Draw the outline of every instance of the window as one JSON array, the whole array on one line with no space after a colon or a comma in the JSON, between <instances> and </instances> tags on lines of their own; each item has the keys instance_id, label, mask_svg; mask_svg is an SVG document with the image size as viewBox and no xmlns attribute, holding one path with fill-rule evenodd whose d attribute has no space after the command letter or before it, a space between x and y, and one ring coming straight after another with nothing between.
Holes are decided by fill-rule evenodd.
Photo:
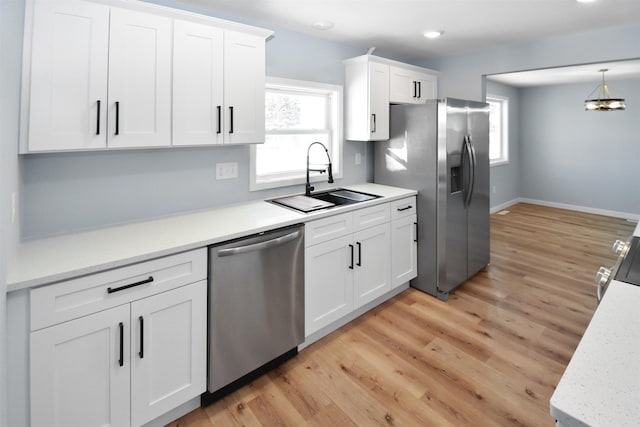
<instances>
[{"instance_id":1,"label":"window","mask_svg":"<svg viewBox=\"0 0 640 427\"><path fill-rule=\"evenodd\" d=\"M331 158L334 178L340 178L342 174L342 87L328 84L276 78L268 78L266 86L265 119L266 140L264 144L259 144L251 147L251 175L250 190L257 190L299 184L304 184L306 177L307 149L312 142L319 141L327 147ZM317 144L310 151L310 164L315 168L323 168L328 162L324 150ZM328 179L327 173L321 175L317 172L311 172L311 181L319 181Z\"/></svg>"},{"instance_id":2,"label":"window","mask_svg":"<svg viewBox=\"0 0 640 427\"><path fill-rule=\"evenodd\" d=\"M508 163L508 98L494 95L487 95L487 101L490 107L490 142L489 153L490 165L494 166Z\"/></svg>"}]
</instances>

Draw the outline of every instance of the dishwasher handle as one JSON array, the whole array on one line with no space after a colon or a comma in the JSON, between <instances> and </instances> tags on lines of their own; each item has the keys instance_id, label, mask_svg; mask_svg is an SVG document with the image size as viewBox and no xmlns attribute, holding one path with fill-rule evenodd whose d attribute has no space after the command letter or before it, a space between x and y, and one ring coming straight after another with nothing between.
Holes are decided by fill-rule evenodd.
<instances>
[{"instance_id":1,"label":"dishwasher handle","mask_svg":"<svg viewBox=\"0 0 640 427\"><path fill-rule=\"evenodd\" d=\"M262 250L268 248L280 245L294 240L300 237L301 231L298 230L283 236L268 240L247 245L228 248L218 250L217 253L218 257L232 256L249 252Z\"/></svg>"}]
</instances>

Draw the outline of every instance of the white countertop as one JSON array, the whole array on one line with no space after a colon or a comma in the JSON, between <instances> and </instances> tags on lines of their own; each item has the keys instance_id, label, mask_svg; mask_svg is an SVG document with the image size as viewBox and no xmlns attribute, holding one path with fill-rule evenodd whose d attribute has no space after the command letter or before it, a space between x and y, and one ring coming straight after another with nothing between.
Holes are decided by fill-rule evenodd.
<instances>
[{"instance_id":1,"label":"white countertop","mask_svg":"<svg viewBox=\"0 0 640 427\"><path fill-rule=\"evenodd\" d=\"M414 195L416 191L368 183L345 188L383 196L378 199L305 214L263 201L250 202L175 216L48 238L21 242L17 252L17 259L8 267L7 292L51 283L193 249L224 241L289 225L304 222Z\"/></svg>"},{"instance_id":2,"label":"white countertop","mask_svg":"<svg viewBox=\"0 0 640 427\"><path fill-rule=\"evenodd\" d=\"M557 387L550 400L550 413L563 427L582 426L639 426L640 420L640 287L612 280L609 286Z\"/></svg>"}]
</instances>

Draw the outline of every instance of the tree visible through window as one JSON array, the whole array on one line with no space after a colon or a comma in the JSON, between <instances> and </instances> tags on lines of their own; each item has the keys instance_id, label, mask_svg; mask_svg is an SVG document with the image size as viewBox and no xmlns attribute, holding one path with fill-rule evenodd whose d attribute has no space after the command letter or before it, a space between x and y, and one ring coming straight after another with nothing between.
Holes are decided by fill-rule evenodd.
<instances>
[{"instance_id":1,"label":"tree visible through window","mask_svg":"<svg viewBox=\"0 0 640 427\"><path fill-rule=\"evenodd\" d=\"M338 86L281 79L269 79L266 86L265 119L265 128L266 136L265 143L252 148L252 171L251 190L304 183L305 178L307 149L312 142L319 141L327 147L331 157L335 178L341 175L341 98L342 88ZM327 163L326 154L318 145L311 150L310 159L313 164L322 165Z\"/></svg>"},{"instance_id":2,"label":"tree visible through window","mask_svg":"<svg viewBox=\"0 0 640 427\"><path fill-rule=\"evenodd\" d=\"M491 165L496 165L508 163L508 98L494 95L487 95L487 101L490 107L490 135L489 157Z\"/></svg>"}]
</instances>

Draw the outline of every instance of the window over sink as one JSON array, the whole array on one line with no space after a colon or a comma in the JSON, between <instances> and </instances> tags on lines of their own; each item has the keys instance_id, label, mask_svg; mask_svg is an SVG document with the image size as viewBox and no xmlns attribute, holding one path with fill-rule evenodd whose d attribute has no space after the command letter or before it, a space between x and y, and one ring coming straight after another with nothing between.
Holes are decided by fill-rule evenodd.
<instances>
[{"instance_id":1,"label":"window over sink","mask_svg":"<svg viewBox=\"0 0 640 427\"><path fill-rule=\"evenodd\" d=\"M340 178L342 174L342 86L306 81L267 77L265 103L265 144L251 146L250 163L251 172L250 185L251 191L305 183L307 149L312 142L319 141L327 147L331 158L334 178ZM314 165L323 165L327 163L326 155L319 145L310 151L310 163ZM326 180L326 174L312 173L311 180Z\"/></svg>"}]
</instances>

